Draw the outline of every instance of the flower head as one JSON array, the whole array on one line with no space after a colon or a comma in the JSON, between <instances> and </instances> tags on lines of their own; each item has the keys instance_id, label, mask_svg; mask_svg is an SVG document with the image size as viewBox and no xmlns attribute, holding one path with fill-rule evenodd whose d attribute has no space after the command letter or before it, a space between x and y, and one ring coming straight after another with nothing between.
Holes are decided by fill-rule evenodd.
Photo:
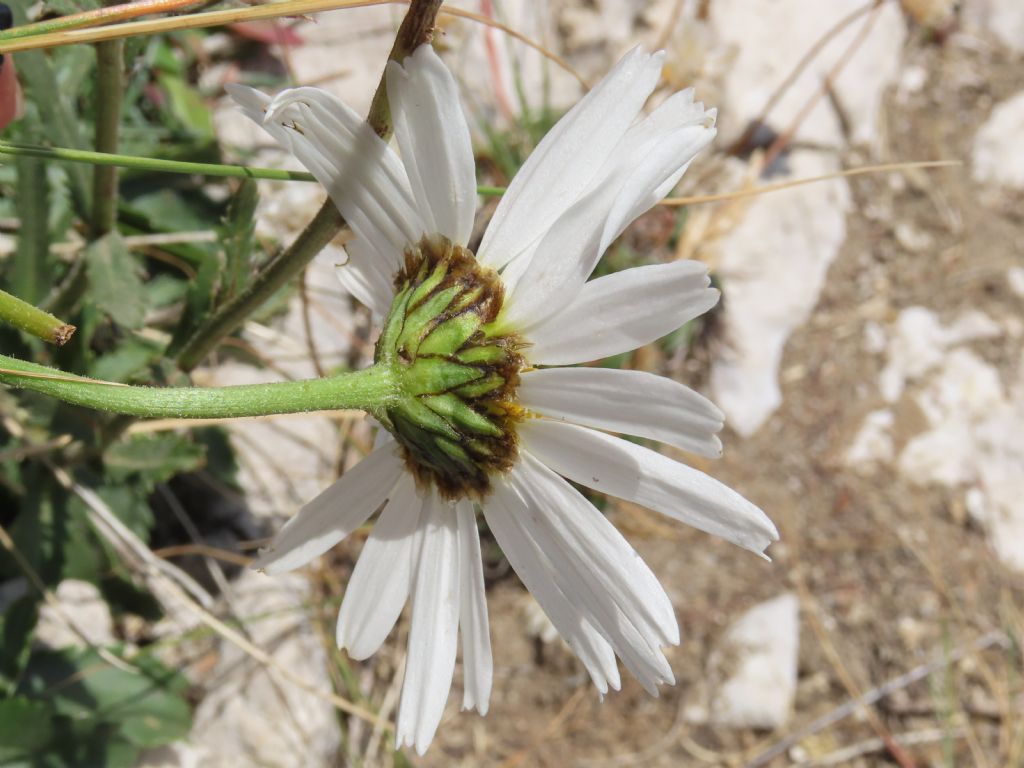
<instances>
[{"instance_id":1,"label":"flower head","mask_svg":"<svg viewBox=\"0 0 1024 768\"><path fill-rule=\"evenodd\" d=\"M628 225L673 188L695 155L713 139L715 115L684 90L644 117L640 112L659 80L662 57L634 49L552 129L511 181L474 256L468 248L476 210L476 181L469 132L453 78L429 44L387 68L387 87L401 159L347 106L313 87L286 90L273 99L237 85L230 92L248 114L295 154L322 182L355 234L341 282L384 321L375 360L394 367L403 383L401 395L379 417L385 429L374 451L291 519L256 565L273 574L300 566L323 553L381 509L346 590L337 625L337 642L359 660L377 651L411 597L412 621L396 741L426 751L443 713L461 636L465 679L463 706L487 713L492 664L476 514L477 506L517 573L582 662L601 694L620 687L616 656L650 693L675 680L661 647L680 642L673 607L657 579L617 530L567 480L637 503L762 554L777 530L757 507L706 475L611 433L647 438L710 457L720 456L721 412L705 398L675 381L642 372L568 366L631 350L671 332L718 302L702 264L686 261L640 267L587 281L602 253Z\"/></svg>"}]
</instances>

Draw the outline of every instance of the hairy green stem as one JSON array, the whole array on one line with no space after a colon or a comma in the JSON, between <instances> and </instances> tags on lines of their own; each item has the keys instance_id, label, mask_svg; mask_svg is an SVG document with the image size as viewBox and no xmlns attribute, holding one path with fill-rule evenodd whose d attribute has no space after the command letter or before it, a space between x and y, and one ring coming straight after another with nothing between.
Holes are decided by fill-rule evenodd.
<instances>
[{"instance_id":1,"label":"hairy green stem","mask_svg":"<svg viewBox=\"0 0 1024 768\"><path fill-rule=\"evenodd\" d=\"M345 222L332 201L328 198L311 222L291 246L274 259L236 298L220 307L205 324L198 329L177 354L178 367L186 371L192 370L226 336L241 326L245 319L279 288L298 275L341 229ZM441 0L413 0L396 36L389 60L402 60L421 44L430 41ZM376 133L384 139L390 138L392 130L390 111L387 104L385 79L382 75L369 112L367 120Z\"/></svg>"},{"instance_id":2,"label":"hairy green stem","mask_svg":"<svg viewBox=\"0 0 1024 768\"><path fill-rule=\"evenodd\" d=\"M0 290L0 319L44 341L60 346L67 342L75 331L75 326L67 324L58 318L7 292Z\"/></svg>"},{"instance_id":3,"label":"hairy green stem","mask_svg":"<svg viewBox=\"0 0 1024 768\"><path fill-rule=\"evenodd\" d=\"M353 409L380 412L400 393L390 366L375 366L359 371L325 378L264 384L201 388L163 388L123 385L75 376L47 367L0 355L0 383L45 394L73 404L108 412L146 418L233 418L326 410Z\"/></svg>"}]
</instances>

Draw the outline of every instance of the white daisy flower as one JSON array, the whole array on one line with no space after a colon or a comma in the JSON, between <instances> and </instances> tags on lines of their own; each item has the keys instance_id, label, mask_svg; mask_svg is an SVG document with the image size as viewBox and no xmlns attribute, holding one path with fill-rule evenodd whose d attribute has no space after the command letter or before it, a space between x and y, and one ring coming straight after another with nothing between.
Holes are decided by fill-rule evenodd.
<instances>
[{"instance_id":1,"label":"white daisy flower","mask_svg":"<svg viewBox=\"0 0 1024 768\"><path fill-rule=\"evenodd\" d=\"M601 255L626 227L672 189L696 154L714 138L715 111L693 101L692 90L677 93L646 116L641 111L659 79L663 56L634 49L549 132L509 185L475 255L468 250L478 197L470 137L453 78L429 44L401 63L390 63L385 77L400 157L347 106L318 88L290 88L274 98L234 85L229 91L248 115L297 156L327 189L355 235L340 277L346 287L385 321L374 360L395 370L403 393L376 416L386 428L374 451L290 520L255 566L273 574L300 567L327 550L381 510L345 592L337 627L337 644L361 660L378 650L411 599L411 628L396 740L423 753L434 736L449 694L460 637L464 669L464 706L486 714L492 683L492 660L476 512L478 507L516 572L586 668L601 695L620 686L616 656L650 693L675 679L661 648L680 642L673 606L650 569L609 521L567 481L637 503L761 554L778 535L774 525L755 505L701 472L612 434L620 433L655 440L704 456L719 457L723 414L703 396L672 380L637 371L567 366L622 353L656 340L711 308L719 300L702 264L684 261L634 268L587 282Z\"/></svg>"}]
</instances>

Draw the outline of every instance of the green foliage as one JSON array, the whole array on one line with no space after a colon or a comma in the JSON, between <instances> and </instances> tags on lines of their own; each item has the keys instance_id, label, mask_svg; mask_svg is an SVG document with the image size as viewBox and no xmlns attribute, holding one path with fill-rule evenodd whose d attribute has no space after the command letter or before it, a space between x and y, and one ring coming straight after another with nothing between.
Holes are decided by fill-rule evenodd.
<instances>
[{"instance_id":1,"label":"green foliage","mask_svg":"<svg viewBox=\"0 0 1024 768\"><path fill-rule=\"evenodd\" d=\"M136 761L141 750L167 744L186 735L191 725L191 709L185 698L187 683L181 676L149 657L139 656L130 661L137 671L127 671L113 667L93 650L37 651L31 656L14 696L0 702L0 761L5 766L130 766Z\"/></svg>"},{"instance_id":2,"label":"green foliage","mask_svg":"<svg viewBox=\"0 0 1024 768\"><path fill-rule=\"evenodd\" d=\"M46 751L56 738L55 724L45 703L18 697L0 700L0 763L9 768L24 766L31 767L36 763L34 756Z\"/></svg>"},{"instance_id":3,"label":"green foliage","mask_svg":"<svg viewBox=\"0 0 1024 768\"><path fill-rule=\"evenodd\" d=\"M83 254L90 285L90 298L95 305L116 322L128 328L140 328L143 324L146 308L143 299L142 281L138 264L118 233L113 232L91 243Z\"/></svg>"},{"instance_id":4,"label":"green foliage","mask_svg":"<svg viewBox=\"0 0 1024 768\"><path fill-rule=\"evenodd\" d=\"M217 229L219 248L216 252L204 255L199 264L196 276L189 286L186 296L184 312L169 349L173 354L213 312L243 289L255 270L255 212L258 202L257 185L252 179L244 179L233 196Z\"/></svg>"},{"instance_id":5,"label":"green foliage","mask_svg":"<svg viewBox=\"0 0 1024 768\"><path fill-rule=\"evenodd\" d=\"M38 617L38 606L34 596L26 595L12 602L0 617L0 691L6 694L12 692L8 689L20 676L28 660L31 641ZM0 730L3 728L4 716L0 714ZM0 747L7 742L0 735ZM3 699L0 699L0 713L2 712Z\"/></svg>"},{"instance_id":6,"label":"green foliage","mask_svg":"<svg viewBox=\"0 0 1024 768\"><path fill-rule=\"evenodd\" d=\"M166 434L133 436L112 445L104 452L104 462L108 477L121 482L135 478L145 487L151 487L158 483L165 482L177 473L194 471L203 465L205 454L203 447L179 435L167 433Z\"/></svg>"},{"instance_id":7,"label":"green foliage","mask_svg":"<svg viewBox=\"0 0 1024 768\"><path fill-rule=\"evenodd\" d=\"M117 670L91 650L43 649L33 644L42 597L26 576L26 567L51 590L70 577L97 585L114 614L160 619L160 605L131 574L92 525L92 513L83 500L56 480L55 466L93 493L134 533L148 543L157 527L150 499L163 484L173 487L181 475L202 470L223 486L235 485L236 459L224 432L216 427L179 433L131 434L128 422L24 392L0 388L0 524L13 540L21 562L0 547L0 552L0 726L0 766L94 767L135 765L141 751L185 737L192 717L184 678L144 655L130 661L140 672ZM96 240L89 235L93 171L87 166L23 158L0 165L0 219L18 221L15 250L0 262L0 288L38 304L58 303L60 316L78 327L73 340L59 350L0 327L0 351L106 381L156 385L187 383L175 367L169 342L181 329L190 332L215 308L245 287L260 255L252 231L257 185L136 171L121 171L116 231ZM198 33L129 38L120 145L124 152L173 159L220 161L207 95L195 84ZM91 149L97 99L95 48L86 45L17 54L17 66L25 97L25 115L4 130L5 140ZM125 241L129 235L215 233L210 241L163 244L142 249ZM43 17L99 8L100 0L44 0ZM19 24L25 21L29 0L9 0ZM15 421L27 436L16 438L3 425Z\"/></svg>"}]
</instances>

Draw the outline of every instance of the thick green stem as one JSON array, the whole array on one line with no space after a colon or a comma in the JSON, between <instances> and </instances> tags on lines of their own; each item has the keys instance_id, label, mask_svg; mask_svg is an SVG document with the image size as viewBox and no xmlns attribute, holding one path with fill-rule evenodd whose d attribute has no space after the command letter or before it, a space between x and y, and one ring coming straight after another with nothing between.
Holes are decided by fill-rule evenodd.
<instances>
[{"instance_id":1,"label":"thick green stem","mask_svg":"<svg viewBox=\"0 0 1024 768\"><path fill-rule=\"evenodd\" d=\"M123 39L97 43L97 88L94 145L97 152L112 153L117 151L124 85L123 69L124 49ZM118 170L116 166L96 165L93 169L93 204L91 220L91 233L94 239L101 237L111 231L116 223L118 195Z\"/></svg>"},{"instance_id":2,"label":"thick green stem","mask_svg":"<svg viewBox=\"0 0 1024 768\"><path fill-rule=\"evenodd\" d=\"M0 289L0 319L42 340L59 346L64 344L74 333L76 327L65 323L56 317Z\"/></svg>"},{"instance_id":3,"label":"thick green stem","mask_svg":"<svg viewBox=\"0 0 1024 768\"><path fill-rule=\"evenodd\" d=\"M238 328L250 314L277 290L299 274L344 226L344 220L329 198L311 222L291 246L272 261L237 298L220 307L177 354L178 367L186 371L193 369L226 336ZM430 41L441 0L413 0L399 30L388 60L402 60L423 43ZM390 137L392 129L386 94L385 78L381 77L367 120L378 135L385 139Z\"/></svg>"},{"instance_id":4,"label":"thick green stem","mask_svg":"<svg viewBox=\"0 0 1024 768\"><path fill-rule=\"evenodd\" d=\"M0 383L49 395L69 403L103 411L146 418L232 418L326 410L353 409L380 412L398 396L398 388L391 367L375 366L359 371L326 378L265 384L202 388L162 388L121 385L74 376L55 369L0 355Z\"/></svg>"},{"instance_id":5,"label":"thick green stem","mask_svg":"<svg viewBox=\"0 0 1024 768\"><path fill-rule=\"evenodd\" d=\"M190 371L229 334L239 327L249 315L292 279L336 236L345 222L334 205L329 199L289 248L272 261L237 295L219 308L203 326L199 328L183 346L177 356L179 369Z\"/></svg>"}]
</instances>

